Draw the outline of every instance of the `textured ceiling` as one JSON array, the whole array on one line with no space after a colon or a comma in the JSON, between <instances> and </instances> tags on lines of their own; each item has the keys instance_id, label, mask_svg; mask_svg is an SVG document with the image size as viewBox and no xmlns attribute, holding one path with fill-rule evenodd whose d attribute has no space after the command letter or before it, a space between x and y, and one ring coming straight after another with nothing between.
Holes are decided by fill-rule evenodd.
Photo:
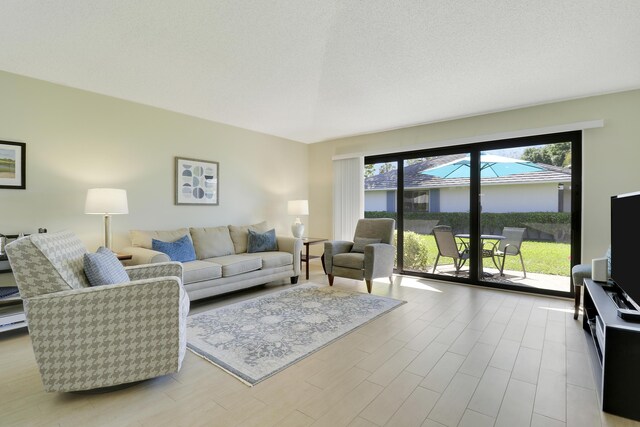
<instances>
[{"instance_id":1,"label":"textured ceiling","mask_svg":"<svg viewBox=\"0 0 640 427\"><path fill-rule=\"evenodd\" d=\"M311 142L604 93L640 88L640 0L394 0L315 0L220 1L206 0L1 0L0 5L0 69L303 142Z\"/></svg>"}]
</instances>

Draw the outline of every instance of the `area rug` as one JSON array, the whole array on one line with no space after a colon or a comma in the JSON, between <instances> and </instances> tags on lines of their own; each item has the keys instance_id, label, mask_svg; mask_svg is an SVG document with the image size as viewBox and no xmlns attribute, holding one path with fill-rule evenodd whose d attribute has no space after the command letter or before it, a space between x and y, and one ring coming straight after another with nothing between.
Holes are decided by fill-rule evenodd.
<instances>
[{"instance_id":1,"label":"area rug","mask_svg":"<svg viewBox=\"0 0 640 427\"><path fill-rule=\"evenodd\" d=\"M306 284L190 316L187 321L188 349L225 370L249 385L254 385L291 365L368 322L406 302L390 298Z\"/></svg>"}]
</instances>

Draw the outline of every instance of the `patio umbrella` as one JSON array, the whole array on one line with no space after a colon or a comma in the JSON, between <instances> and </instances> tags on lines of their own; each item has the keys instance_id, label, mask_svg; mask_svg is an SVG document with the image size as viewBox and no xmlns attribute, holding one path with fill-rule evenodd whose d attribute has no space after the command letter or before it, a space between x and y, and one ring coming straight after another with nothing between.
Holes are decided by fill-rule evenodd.
<instances>
[{"instance_id":1,"label":"patio umbrella","mask_svg":"<svg viewBox=\"0 0 640 427\"><path fill-rule=\"evenodd\" d=\"M511 175L543 171L546 169L532 162L495 155L482 154L480 160L481 178L493 178ZM470 157L465 157L446 164L425 170L419 173L442 178L470 178Z\"/></svg>"}]
</instances>

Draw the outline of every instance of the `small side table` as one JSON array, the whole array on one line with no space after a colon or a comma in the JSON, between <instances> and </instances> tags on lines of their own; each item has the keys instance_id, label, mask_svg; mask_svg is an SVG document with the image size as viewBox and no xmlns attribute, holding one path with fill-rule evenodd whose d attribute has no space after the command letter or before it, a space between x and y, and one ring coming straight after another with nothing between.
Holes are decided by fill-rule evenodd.
<instances>
[{"instance_id":1,"label":"small side table","mask_svg":"<svg viewBox=\"0 0 640 427\"><path fill-rule=\"evenodd\" d=\"M309 261L312 259L321 258L320 256L314 255L309 255L309 247L312 245L319 244L329 240L328 239L322 238L316 238L309 237L305 238L302 238L302 242L305 248L304 252L301 256L301 266L302 262L306 263L306 279L309 280ZM323 269L324 267L324 259L322 259L323 263Z\"/></svg>"}]
</instances>

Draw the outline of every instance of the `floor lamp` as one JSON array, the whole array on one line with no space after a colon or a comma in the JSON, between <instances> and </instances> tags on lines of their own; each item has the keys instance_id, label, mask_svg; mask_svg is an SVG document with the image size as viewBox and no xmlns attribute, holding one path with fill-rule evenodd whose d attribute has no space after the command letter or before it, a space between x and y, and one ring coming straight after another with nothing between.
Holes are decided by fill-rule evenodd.
<instances>
[{"instance_id":1,"label":"floor lamp","mask_svg":"<svg viewBox=\"0 0 640 427\"><path fill-rule=\"evenodd\" d=\"M99 214L104 215L104 246L111 250L111 215L120 214L128 214L128 207L126 190L122 189L102 188L88 189L85 206L85 214Z\"/></svg>"}]
</instances>

